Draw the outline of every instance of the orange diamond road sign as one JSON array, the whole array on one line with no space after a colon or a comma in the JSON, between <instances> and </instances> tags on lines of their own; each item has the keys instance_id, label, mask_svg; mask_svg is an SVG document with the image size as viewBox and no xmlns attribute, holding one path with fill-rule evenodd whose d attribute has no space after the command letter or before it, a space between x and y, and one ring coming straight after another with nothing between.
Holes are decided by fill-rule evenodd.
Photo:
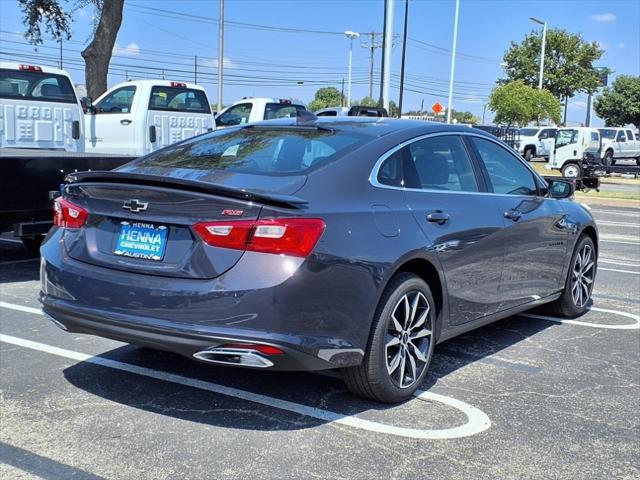
<instances>
[{"instance_id":1,"label":"orange diamond road sign","mask_svg":"<svg viewBox=\"0 0 640 480\"><path fill-rule=\"evenodd\" d=\"M437 114L441 113L444 109L443 105L441 103L437 102L432 106L432 111Z\"/></svg>"}]
</instances>

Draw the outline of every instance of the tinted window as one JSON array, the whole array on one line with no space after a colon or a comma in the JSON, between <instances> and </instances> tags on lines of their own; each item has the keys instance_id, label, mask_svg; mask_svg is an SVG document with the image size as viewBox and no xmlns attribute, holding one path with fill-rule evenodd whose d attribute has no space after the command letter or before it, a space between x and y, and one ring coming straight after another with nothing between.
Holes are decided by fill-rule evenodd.
<instances>
[{"instance_id":1,"label":"tinted window","mask_svg":"<svg viewBox=\"0 0 640 480\"><path fill-rule=\"evenodd\" d=\"M596 132L591 132L591 140L597 142L601 139L599 139L599 134Z\"/></svg>"},{"instance_id":2,"label":"tinted window","mask_svg":"<svg viewBox=\"0 0 640 480\"><path fill-rule=\"evenodd\" d=\"M149 105L149 110L177 111L184 112L209 114L211 111L205 93L201 90L182 88L176 88L164 86L154 86L151 91L151 95Z\"/></svg>"},{"instance_id":3,"label":"tinted window","mask_svg":"<svg viewBox=\"0 0 640 480\"><path fill-rule=\"evenodd\" d=\"M487 170L494 193L518 195L537 195L537 189L533 174L519 159L504 148L497 144L488 140L474 137L473 141Z\"/></svg>"},{"instance_id":4,"label":"tinted window","mask_svg":"<svg viewBox=\"0 0 640 480\"><path fill-rule=\"evenodd\" d=\"M403 176L403 160L405 152L404 148L395 152L386 159L379 168L377 179L380 184L398 187L404 187Z\"/></svg>"},{"instance_id":5,"label":"tinted window","mask_svg":"<svg viewBox=\"0 0 640 480\"><path fill-rule=\"evenodd\" d=\"M603 138L610 139L614 139L616 135L616 130L614 129L599 129L599 131L601 134Z\"/></svg>"},{"instance_id":6,"label":"tinted window","mask_svg":"<svg viewBox=\"0 0 640 480\"><path fill-rule=\"evenodd\" d=\"M249 103L232 106L229 110L222 113L215 119L216 125L223 126L233 126L248 123L252 107L253 106Z\"/></svg>"},{"instance_id":7,"label":"tinted window","mask_svg":"<svg viewBox=\"0 0 640 480\"><path fill-rule=\"evenodd\" d=\"M535 136L537 133L539 129L535 128L521 128L519 131L521 136Z\"/></svg>"},{"instance_id":8,"label":"tinted window","mask_svg":"<svg viewBox=\"0 0 640 480\"><path fill-rule=\"evenodd\" d=\"M280 118L295 118L298 110L306 110L304 106L299 105L295 105L284 103L266 103L265 109L264 120L268 120Z\"/></svg>"},{"instance_id":9,"label":"tinted window","mask_svg":"<svg viewBox=\"0 0 640 480\"><path fill-rule=\"evenodd\" d=\"M634 139L634 138L633 134L631 130L626 130L627 139L630 141L633 141Z\"/></svg>"},{"instance_id":10,"label":"tinted window","mask_svg":"<svg viewBox=\"0 0 640 480\"><path fill-rule=\"evenodd\" d=\"M617 135L616 140L618 142L624 142L625 140L625 138L624 131L620 130Z\"/></svg>"},{"instance_id":11,"label":"tinted window","mask_svg":"<svg viewBox=\"0 0 640 480\"><path fill-rule=\"evenodd\" d=\"M0 69L0 98L65 103L76 103L77 101L72 85L68 78L64 76L40 72L24 71L5 69Z\"/></svg>"},{"instance_id":12,"label":"tinted window","mask_svg":"<svg viewBox=\"0 0 640 480\"><path fill-rule=\"evenodd\" d=\"M95 104L95 113L130 113L136 90L136 86L127 86L118 89L108 94L98 102Z\"/></svg>"},{"instance_id":13,"label":"tinted window","mask_svg":"<svg viewBox=\"0 0 640 480\"><path fill-rule=\"evenodd\" d=\"M163 167L207 170L211 169L226 170L255 174L301 174L338 158L343 154L366 142L371 137L349 132L283 127L279 128L253 127L255 128L238 128L221 130L174 145L135 161L132 165L146 167Z\"/></svg>"},{"instance_id":14,"label":"tinted window","mask_svg":"<svg viewBox=\"0 0 640 480\"><path fill-rule=\"evenodd\" d=\"M324 112L320 112L315 115L319 116L337 116L337 112L335 111L326 111Z\"/></svg>"}]
</instances>

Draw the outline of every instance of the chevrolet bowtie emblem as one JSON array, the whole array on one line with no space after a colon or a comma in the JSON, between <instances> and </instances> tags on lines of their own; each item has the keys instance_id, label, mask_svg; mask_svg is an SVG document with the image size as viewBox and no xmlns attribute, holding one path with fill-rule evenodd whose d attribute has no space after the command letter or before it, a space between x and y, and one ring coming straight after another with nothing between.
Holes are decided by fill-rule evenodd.
<instances>
[{"instance_id":1,"label":"chevrolet bowtie emblem","mask_svg":"<svg viewBox=\"0 0 640 480\"><path fill-rule=\"evenodd\" d=\"M140 201L136 199L132 199L132 200L125 201L122 208L129 210L133 213L136 213L144 211L148 208L148 203L146 202L140 202Z\"/></svg>"}]
</instances>

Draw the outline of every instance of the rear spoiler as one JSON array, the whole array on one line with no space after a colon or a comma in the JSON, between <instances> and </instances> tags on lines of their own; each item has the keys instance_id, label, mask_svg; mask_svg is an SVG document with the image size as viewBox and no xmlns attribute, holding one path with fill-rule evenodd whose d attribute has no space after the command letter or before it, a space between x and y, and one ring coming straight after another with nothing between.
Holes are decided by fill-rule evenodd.
<instances>
[{"instance_id":1,"label":"rear spoiler","mask_svg":"<svg viewBox=\"0 0 640 480\"><path fill-rule=\"evenodd\" d=\"M182 190L218 195L249 201L257 202L279 207L300 208L308 202L295 196L252 191L240 188L191 180L158 176L146 174L106 171L88 171L69 174L65 176L65 183L70 184L102 182L108 183L144 185L171 188L178 188Z\"/></svg>"}]
</instances>

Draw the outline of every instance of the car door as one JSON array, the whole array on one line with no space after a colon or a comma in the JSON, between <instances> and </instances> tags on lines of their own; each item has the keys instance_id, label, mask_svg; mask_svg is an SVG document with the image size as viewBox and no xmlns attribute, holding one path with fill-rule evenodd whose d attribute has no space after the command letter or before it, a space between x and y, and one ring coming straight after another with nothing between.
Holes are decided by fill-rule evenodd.
<instances>
[{"instance_id":1,"label":"car door","mask_svg":"<svg viewBox=\"0 0 640 480\"><path fill-rule=\"evenodd\" d=\"M544 197L541 190L542 181L519 158L497 142L487 138L472 137L472 142L477 156L482 163L488 187L498 203L503 216L506 249L502 280L500 290L503 301L501 309L508 309L552 294L562 287L568 239L568 232L564 220L565 214L560 201Z\"/></svg>"},{"instance_id":2,"label":"car door","mask_svg":"<svg viewBox=\"0 0 640 480\"><path fill-rule=\"evenodd\" d=\"M402 162L403 182L407 203L424 236L424 247L428 250L435 252L443 270L448 294L449 310L449 320L452 325L462 324L497 311L501 300L499 294L505 245L502 233L504 226L495 198L483 193L484 185L478 169L474 164L461 137L457 135L434 135L417 139L396 152L387 162ZM399 170L388 163L381 168L382 183L399 184L391 180L385 180L385 173Z\"/></svg>"},{"instance_id":3,"label":"car door","mask_svg":"<svg viewBox=\"0 0 640 480\"><path fill-rule=\"evenodd\" d=\"M136 86L128 85L114 90L97 101L93 108L93 112L85 115L86 149L91 152L131 155L136 153L136 125L134 125L134 100L136 96Z\"/></svg>"},{"instance_id":4,"label":"car door","mask_svg":"<svg viewBox=\"0 0 640 480\"><path fill-rule=\"evenodd\" d=\"M539 156L548 156L550 152L553 147L555 141L555 137L556 129L550 128L546 128L541 131L539 135L540 145L540 149L538 153Z\"/></svg>"},{"instance_id":5,"label":"car door","mask_svg":"<svg viewBox=\"0 0 640 480\"><path fill-rule=\"evenodd\" d=\"M625 156L629 158L634 157L638 155L638 143L634 136L633 132L630 130L625 130L627 139L626 146Z\"/></svg>"},{"instance_id":6,"label":"car door","mask_svg":"<svg viewBox=\"0 0 640 480\"><path fill-rule=\"evenodd\" d=\"M625 157L626 153L626 139L625 134L623 130L618 130L615 141L614 148L614 158L621 158Z\"/></svg>"}]
</instances>

